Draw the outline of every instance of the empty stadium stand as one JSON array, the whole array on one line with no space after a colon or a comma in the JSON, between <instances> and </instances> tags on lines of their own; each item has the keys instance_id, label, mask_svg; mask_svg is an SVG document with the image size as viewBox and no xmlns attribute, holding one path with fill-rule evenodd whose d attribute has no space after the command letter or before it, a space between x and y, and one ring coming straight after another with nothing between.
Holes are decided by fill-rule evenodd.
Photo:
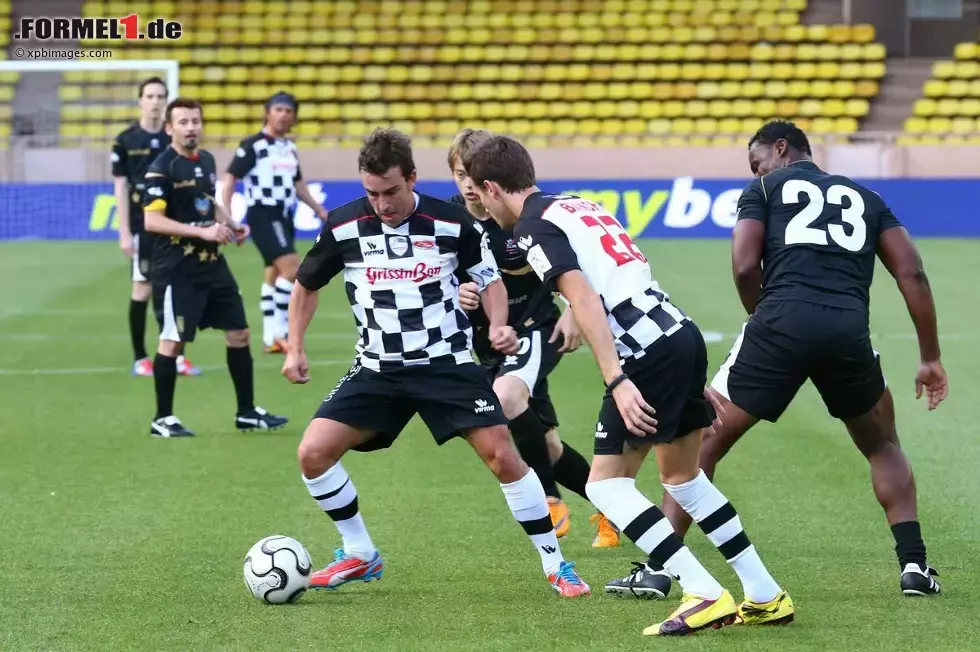
<instances>
[{"instance_id":1,"label":"empty stadium stand","mask_svg":"<svg viewBox=\"0 0 980 652\"><path fill-rule=\"evenodd\" d=\"M937 61L933 67L932 78L923 85L923 97L915 102L912 115L905 123L904 133L899 139L902 144L980 144L980 38L977 42L966 42L955 45L953 59Z\"/></svg>"},{"instance_id":2,"label":"empty stadium stand","mask_svg":"<svg viewBox=\"0 0 980 652\"><path fill-rule=\"evenodd\" d=\"M12 104L16 91L16 86L20 77L19 73L9 72L0 72L0 150L7 149L11 133L12 115ZM10 44L11 36L10 0L0 0L0 59L7 59L7 48Z\"/></svg>"},{"instance_id":3,"label":"empty stadium stand","mask_svg":"<svg viewBox=\"0 0 980 652\"><path fill-rule=\"evenodd\" d=\"M182 39L162 45L144 40L115 50L114 58L174 58L181 62L181 94L203 100L209 142L227 147L260 127L263 100L283 87L301 98L301 120L294 133L301 145L333 143L354 147L377 124L391 124L411 134L418 145L444 145L461 126L478 125L523 138L528 144L621 146L687 143L728 145L754 131L766 118L791 117L816 134L848 135L857 131L885 73L885 49L870 25L801 25L799 18L807 0L477 0L270 2L248 0L227 2L84 2L85 16L137 14L168 17L183 23ZM134 73L66 72L61 90L61 135L67 139L83 137L106 141L135 115L135 82L153 71ZM112 45L93 41L85 47Z\"/></svg>"}]
</instances>

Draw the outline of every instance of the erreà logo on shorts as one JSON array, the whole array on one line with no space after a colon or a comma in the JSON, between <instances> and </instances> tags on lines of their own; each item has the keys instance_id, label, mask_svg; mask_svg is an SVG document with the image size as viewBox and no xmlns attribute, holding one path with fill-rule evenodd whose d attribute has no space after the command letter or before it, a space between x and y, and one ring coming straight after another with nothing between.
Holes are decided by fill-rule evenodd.
<instances>
[{"instance_id":1,"label":"erre\u00e0 logo on shorts","mask_svg":"<svg viewBox=\"0 0 980 652\"><path fill-rule=\"evenodd\" d=\"M158 17L141 24L140 18L136 13L125 16L116 18L104 17L21 17L19 32L14 35L14 40L55 41L104 40L176 40L182 36L182 23Z\"/></svg>"},{"instance_id":2,"label":"erre\u00e0 logo on shorts","mask_svg":"<svg viewBox=\"0 0 980 652\"><path fill-rule=\"evenodd\" d=\"M481 413L492 412L495 410L495 406L484 399L476 399L475 402L476 407L473 411L478 414Z\"/></svg>"}]
</instances>

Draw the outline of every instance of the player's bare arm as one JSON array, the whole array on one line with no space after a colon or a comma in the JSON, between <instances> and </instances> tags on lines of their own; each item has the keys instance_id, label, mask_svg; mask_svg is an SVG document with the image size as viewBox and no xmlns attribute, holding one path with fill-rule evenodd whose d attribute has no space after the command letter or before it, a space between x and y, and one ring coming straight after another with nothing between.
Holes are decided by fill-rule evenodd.
<instances>
[{"instance_id":1,"label":"player's bare arm","mask_svg":"<svg viewBox=\"0 0 980 652\"><path fill-rule=\"evenodd\" d=\"M123 253L128 258L132 258L134 251L130 220L129 181L125 176L115 176L113 180L114 184L114 194L116 205L116 213L118 217L119 225L119 235L120 247Z\"/></svg>"},{"instance_id":2,"label":"player's bare arm","mask_svg":"<svg viewBox=\"0 0 980 652\"><path fill-rule=\"evenodd\" d=\"M216 222L224 225L232 231L233 235L232 239L239 247L247 240L250 230L247 225L236 223L230 214L230 209L226 210L223 206L215 202L215 216Z\"/></svg>"},{"instance_id":3,"label":"player's bare arm","mask_svg":"<svg viewBox=\"0 0 980 652\"><path fill-rule=\"evenodd\" d=\"M762 260L765 236L765 226L763 222L753 219L742 219L737 222L733 230L732 251L732 270L736 288L743 306L748 314L753 314L760 298L762 283Z\"/></svg>"},{"instance_id":4,"label":"player's bare arm","mask_svg":"<svg viewBox=\"0 0 980 652\"><path fill-rule=\"evenodd\" d=\"M580 270L570 270L557 277L556 286L560 293L569 301L570 307L586 341L592 350L606 385L612 387L612 393L629 431L638 436L655 433L657 422L653 415L655 410L645 402L640 392L623 372L602 301Z\"/></svg>"},{"instance_id":5,"label":"player's bare arm","mask_svg":"<svg viewBox=\"0 0 980 652\"><path fill-rule=\"evenodd\" d=\"M582 340L582 333L574 316L574 312L570 309L566 309L557 322L548 343L554 343L560 335L563 339L562 345L559 349L560 353L572 352L576 350L581 346Z\"/></svg>"},{"instance_id":6,"label":"player's bare arm","mask_svg":"<svg viewBox=\"0 0 980 652\"><path fill-rule=\"evenodd\" d=\"M234 190L237 179L234 175L229 172L225 172L221 178L222 186L220 196L220 203L230 214L231 210L232 201L234 194Z\"/></svg>"},{"instance_id":7,"label":"player's bare arm","mask_svg":"<svg viewBox=\"0 0 980 652\"><path fill-rule=\"evenodd\" d=\"M948 395L947 375L942 365L935 305L928 279L919 253L906 229L902 227L893 227L881 233L878 244L878 256L895 280L904 298L917 334L920 353L920 364L916 379L916 397L920 398L925 388L929 410L935 409Z\"/></svg>"},{"instance_id":8,"label":"player's bare arm","mask_svg":"<svg viewBox=\"0 0 980 652\"><path fill-rule=\"evenodd\" d=\"M485 287L482 297L482 305L490 324L488 332L491 344L496 350L506 354L516 354L519 349L519 343L516 333L513 328L508 325L508 299L506 289L502 280L498 278Z\"/></svg>"},{"instance_id":9,"label":"player's bare arm","mask_svg":"<svg viewBox=\"0 0 980 652\"><path fill-rule=\"evenodd\" d=\"M297 179L295 183L297 198L312 209L319 219L325 221L327 218L327 210L313 197L305 180L303 179Z\"/></svg>"},{"instance_id":10,"label":"player's bare arm","mask_svg":"<svg viewBox=\"0 0 980 652\"><path fill-rule=\"evenodd\" d=\"M318 307L319 295L319 290L311 290L305 287L301 282L297 282L294 287L289 307L289 336L286 360L282 369L282 374L293 384L304 384L310 381L308 360L305 351L305 335Z\"/></svg>"}]
</instances>

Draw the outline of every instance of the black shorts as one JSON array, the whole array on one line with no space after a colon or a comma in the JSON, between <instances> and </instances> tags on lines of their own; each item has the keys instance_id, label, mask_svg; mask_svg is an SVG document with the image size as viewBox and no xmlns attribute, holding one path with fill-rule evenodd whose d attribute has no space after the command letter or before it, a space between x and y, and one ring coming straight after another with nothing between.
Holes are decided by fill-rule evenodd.
<instances>
[{"instance_id":1,"label":"black shorts","mask_svg":"<svg viewBox=\"0 0 980 652\"><path fill-rule=\"evenodd\" d=\"M640 391L647 403L656 409L657 433L641 437L629 433L609 390L605 392L595 432L594 451L595 455L613 455L622 453L625 445L636 447L652 443L669 443L694 431L710 426L715 416L712 406L704 396L704 388L707 376L707 350L702 334L694 322L688 320L682 327L668 337L660 339L646 349L646 354L641 358L627 361L623 366L623 370Z\"/></svg>"},{"instance_id":2,"label":"black shorts","mask_svg":"<svg viewBox=\"0 0 980 652\"><path fill-rule=\"evenodd\" d=\"M462 364L444 363L402 368L391 371L378 372L356 364L338 383L316 412L314 418L330 419L355 427L378 431L374 438L354 449L362 453L391 447L413 416L419 415L431 432L437 444L441 445L470 429L508 424L506 418L484 370L477 364Z\"/></svg>"},{"instance_id":3,"label":"black shorts","mask_svg":"<svg viewBox=\"0 0 980 652\"><path fill-rule=\"evenodd\" d=\"M292 218L284 213L282 207L276 207L258 205L247 208L245 220L249 227L251 238L257 247L266 266L270 266L279 258L285 255L296 253L295 244L295 228Z\"/></svg>"},{"instance_id":4,"label":"black shorts","mask_svg":"<svg viewBox=\"0 0 980 652\"><path fill-rule=\"evenodd\" d=\"M550 397L547 377L539 382L530 398L529 405L543 425L549 428L557 428L559 423L554 405Z\"/></svg>"},{"instance_id":5,"label":"black shorts","mask_svg":"<svg viewBox=\"0 0 980 652\"><path fill-rule=\"evenodd\" d=\"M770 306L764 306L748 319L727 358L712 381L712 387L737 406L758 419L776 422L807 379L812 380L831 415L841 419L857 417L869 411L883 395L886 385L882 372L878 353L872 348L867 315L859 311L828 307L804 302L784 301Z\"/></svg>"},{"instance_id":6,"label":"black shorts","mask_svg":"<svg viewBox=\"0 0 980 652\"><path fill-rule=\"evenodd\" d=\"M248 328L245 310L239 288L223 256L209 266L213 268L191 275L178 269L168 274L166 279L154 279L153 286L154 307L160 330L160 339L170 341L193 342L197 331L209 328L225 331L236 331Z\"/></svg>"},{"instance_id":7,"label":"black shorts","mask_svg":"<svg viewBox=\"0 0 980 652\"><path fill-rule=\"evenodd\" d=\"M134 282L141 282L146 283L150 281L151 275L151 265L153 254L153 249L155 234L144 231L138 231L133 233L133 244L134 250L132 261L131 280Z\"/></svg>"}]
</instances>

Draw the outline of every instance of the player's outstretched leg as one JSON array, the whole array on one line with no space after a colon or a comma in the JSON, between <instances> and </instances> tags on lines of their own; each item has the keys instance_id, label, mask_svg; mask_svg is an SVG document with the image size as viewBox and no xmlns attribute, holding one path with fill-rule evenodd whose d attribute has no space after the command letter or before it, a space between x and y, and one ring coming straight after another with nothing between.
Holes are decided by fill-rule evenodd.
<instances>
[{"instance_id":1,"label":"player's outstretched leg","mask_svg":"<svg viewBox=\"0 0 980 652\"><path fill-rule=\"evenodd\" d=\"M536 474L521 458L505 426L492 426L469 429L463 435L499 481L507 503L514 517L522 527L539 553L544 572L555 591L564 597L576 597L590 594L590 589L574 569L575 564L564 559L551 519L545 492Z\"/></svg>"},{"instance_id":2,"label":"player's outstretched leg","mask_svg":"<svg viewBox=\"0 0 980 652\"><path fill-rule=\"evenodd\" d=\"M745 624L783 624L792 622L795 612L793 603L788 594L782 590L772 577L743 529L740 519L734 507L697 466L702 434L700 430L669 443L657 446L656 450L663 485L672 498L686 511L723 555L736 572L743 586L745 600L739 607L740 621Z\"/></svg>"},{"instance_id":3,"label":"player's outstretched leg","mask_svg":"<svg viewBox=\"0 0 980 652\"><path fill-rule=\"evenodd\" d=\"M587 489L591 501L604 514L631 540L654 560L677 577L684 591L681 605L663 622L644 629L644 635L673 635L688 634L710 627L716 628L736 622L737 609L734 599L700 563L674 531L662 512L636 488L635 477L652 444L635 448L626 446L620 455L597 454L593 460L591 477ZM689 466L696 466L696 456Z\"/></svg>"},{"instance_id":4,"label":"player's outstretched leg","mask_svg":"<svg viewBox=\"0 0 980 652\"><path fill-rule=\"evenodd\" d=\"M927 564L926 551L917 514L917 492L912 468L900 445L895 425L893 397L887 388L875 406L867 414L843 420L853 440L870 464L872 483L875 495L884 510L896 543L895 549L901 571L900 588L906 596L922 596L939 594L942 589L933 576L939 574Z\"/></svg>"},{"instance_id":5,"label":"player's outstretched leg","mask_svg":"<svg viewBox=\"0 0 980 652\"><path fill-rule=\"evenodd\" d=\"M493 384L493 389L501 404L517 449L523 459L536 474L546 494L549 512L556 534L560 538L566 537L570 529L570 514L557 486L546 436L548 428L541 420L529 403L530 396L526 383L516 376L506 376L497 377Z\"/></svg>"},{"instance_id":6,"label":"player's outstretched leg","mask_svg":"<svg viewBox=\"0 0 980 652\"><path fill-rule=\"evenodd\" d=\"M254 404L254 382L253 361L249 345L249 330L226 331L226 357L228 369L233 382L237 401L235 424L239 430L274 430L282 427L288 422L287 418L269 413L267 410Z\"/></svg>"},{"instance_id":7,"label":"player's outstretched leg","mask_svg":"<svg viewBox=\"0 0 980 652\"><path fill-rule=\"evenodd\" d=\"M161 339L153 364L154 372L154 382L157 408L155 416L150 425L150 433L154 436L164 438L189 437L195 434L191 431L185 428L182 423L174 414L173 409L177 375L176 357L182 347L182 342Z\"/></svg>"},{"instance_id":8,"label":"player's outstretched leg","mask_svg":"<svg viewBox=\"0 0 980 652\"><path fill-rule=\"evenodd\" d=\"M342 547L336 550L334 561L311 576L311 588L333 590L349 582L381 579L383 571L383 559L371 539L359 510L357 493L354 484L340 462L340 458L348 450L370 439L374 433L324 418L314 418L310 423L299 446L298 455L304 481L313 498L334 523L343 541Z\"/></svg>"}]
</instances>

